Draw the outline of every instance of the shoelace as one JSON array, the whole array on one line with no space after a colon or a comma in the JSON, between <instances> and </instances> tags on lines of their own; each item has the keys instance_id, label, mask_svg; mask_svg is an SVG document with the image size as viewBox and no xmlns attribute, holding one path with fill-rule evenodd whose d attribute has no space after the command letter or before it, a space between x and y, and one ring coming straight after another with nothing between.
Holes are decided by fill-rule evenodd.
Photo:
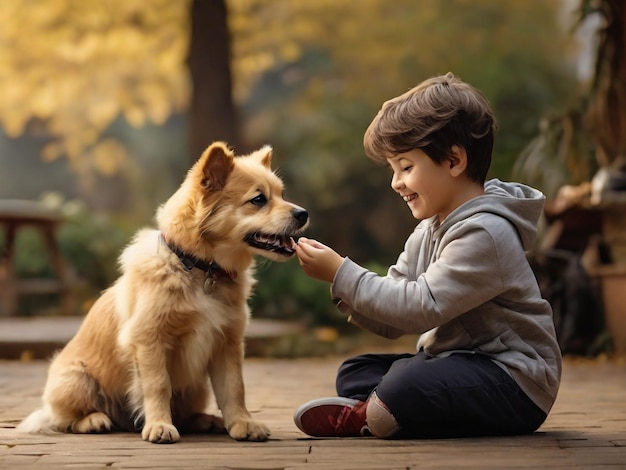
<instances>
[{"instance_id":1,"label":"shoelace","mask_svg":"<svg viewBox=\"0 0 626 470\"><path fill-rule=\"evenodd\" d=\"M335 425L334 423L334 428L338 435L339 435L343 432L343 428L346 423L347 425L347 418L352 414L353 410L350 406L344 406L342 410L337 418Z\"/></svg>"},{"instance_id":2,"label":"shoelace","mask_svg":"<svg viewBox=\"0 0 626 470\"><path fill-rule=\"evenodd\" d=\"M350 418L353 417L359 420L361 419L355 407L345 406L341 411L334 424L332 422L332 418L329 417L329 421L331 425L334 428L337 435L346 435L344 427L350 427ZM370 436L372 435L366 423L359 427L359 423L352 423L353 428L362 436Z\"/></svg>"}]
</instances>

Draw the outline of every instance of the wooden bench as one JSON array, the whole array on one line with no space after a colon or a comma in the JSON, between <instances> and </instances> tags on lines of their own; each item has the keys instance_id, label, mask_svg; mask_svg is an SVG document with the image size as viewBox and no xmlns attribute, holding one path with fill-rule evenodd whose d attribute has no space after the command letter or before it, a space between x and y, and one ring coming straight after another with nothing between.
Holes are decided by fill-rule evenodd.
<instances>
[{"instance_id":1,"label":"wooden bench","mask_svg":"<svg viewBox=\"0 0 626 470\"><path fill-rule=\"evenodd\" d=\"M61 212L50 208L41 203L35 201L8 199L0 200L0 226L4 231L4 248L0 256L0 315L10 316L17 314L19 296L24 295L57 294L61 297L61 313L68 315L74 313L74 301L68 280L68 272L60 251L56 236L56 229L64 221ZM20 279L17 274L15 263L15 242L18 231L25 226L31 226L39 230L43 238L56 278L52 279Z\"/></svg>"}]
</instances>

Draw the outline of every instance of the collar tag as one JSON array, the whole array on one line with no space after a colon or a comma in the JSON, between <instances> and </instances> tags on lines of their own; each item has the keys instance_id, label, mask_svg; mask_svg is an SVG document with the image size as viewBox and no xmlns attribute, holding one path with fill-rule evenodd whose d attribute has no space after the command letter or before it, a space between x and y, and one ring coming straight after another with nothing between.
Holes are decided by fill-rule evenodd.
<instances>
[{"instance_id":1,"label":"collar tag","mask_svg":"<svg viewBox=\"0 0 626 470\"><path fill-rule=\"evenodd\" d=\"M212 293L214 289L216 282L215 278L211 276L207 274L205 278L203 285L203 289L205 293L207 295Z\"/></svg>"}]
</instances>

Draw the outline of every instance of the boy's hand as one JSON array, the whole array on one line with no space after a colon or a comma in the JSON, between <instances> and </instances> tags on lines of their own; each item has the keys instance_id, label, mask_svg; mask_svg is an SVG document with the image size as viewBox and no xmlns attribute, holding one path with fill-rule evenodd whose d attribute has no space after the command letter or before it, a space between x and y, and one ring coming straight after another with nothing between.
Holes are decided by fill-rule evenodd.
<instances>
[{"instance_id":1,"label":"boy's hand","mask_svg":"<svg viewBox=\"0 0 626 470\"><path fill-rule=\"evenodd\" d=\"M295 247L299 262L306 274L311 277L326 282L332 283L336 273L342 263L344 258L327 246L315 240L301 237Z\"/></svg>"}]
</instances>

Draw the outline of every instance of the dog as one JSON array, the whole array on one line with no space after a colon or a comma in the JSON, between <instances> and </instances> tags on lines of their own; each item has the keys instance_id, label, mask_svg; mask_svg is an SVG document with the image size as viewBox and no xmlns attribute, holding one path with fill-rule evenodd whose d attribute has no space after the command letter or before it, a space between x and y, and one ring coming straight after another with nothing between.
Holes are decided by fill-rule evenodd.
<instances>
[{"instance_id":1,"label":"dog","mask_svg":"<svg viewBox=\"0 0 626 470\"><path fill-rule=\"evenodd\" d=\"M156 212L157 229L141 229L120 256L121 277L96 300L75 336L51 361L42 398L43 405L18 425L18 431L33 433L102 433L115 430L140 432L144 440L154 443L173 443L179 441L181 433L227 432L235 440L266 441L271 433L266 426L253 420L246 407L242 368L244 356L244 334L250 314L247 302L256 282L253 275L255 255L260 255L273 261L285 261L294 255L293 240L309 223L308 211L283 199L283 182L271 169L272 149L268 145L246 156L236 156L224 142L213 142L191 168L179 189ZM206 414L212 387L221 416Z\"/></svg>"}]
</instances>

